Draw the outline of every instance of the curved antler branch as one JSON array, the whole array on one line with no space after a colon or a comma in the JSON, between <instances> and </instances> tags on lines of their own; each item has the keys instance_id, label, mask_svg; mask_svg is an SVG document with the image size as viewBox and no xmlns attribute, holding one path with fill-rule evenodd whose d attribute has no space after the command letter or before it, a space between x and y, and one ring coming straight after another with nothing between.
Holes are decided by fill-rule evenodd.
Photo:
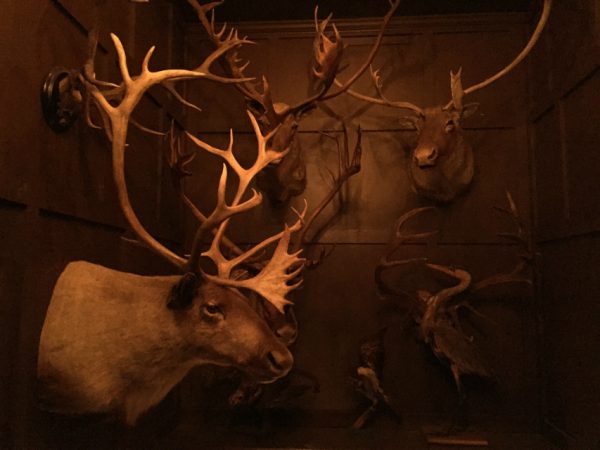
<instances>
[{"instance_id":1,"label":"curved antler branch","mask_svg":"<svg viewBox=\"0 0 600 450\"><path fill-rule=\"evenodd\" d=\"M464 89L463 93L466 95L481 89L491 84L510 72L528 55L537 42L548 20L550 13L552 4L552 0L543 0L543 9L536 27L527 44L511 63L492 76L486 79L481 82ZM452 100L444 107L447 109L452 105ZM458 75L460 78L460 70Z\"/></svg>"},{"instance_id":2,"label":"curved antler branch","mask_svg":"<svg viewBox=\"0 0 600 450\"><path fill-rule=\"evenodd\" d=\"M383 86L380 74L380 69L374 70L370 65L370 76L377 93L378 97L374 97L368 96L351 89L347 89L347 93L351 96L360 100L370 103L394 108L411 110L420 116L424 115L423 109L409 102L403 101L393 101L388 99L383 93ZM340 84L336 79L336 83L339 87Z\"/></svg>"}]
</instances>

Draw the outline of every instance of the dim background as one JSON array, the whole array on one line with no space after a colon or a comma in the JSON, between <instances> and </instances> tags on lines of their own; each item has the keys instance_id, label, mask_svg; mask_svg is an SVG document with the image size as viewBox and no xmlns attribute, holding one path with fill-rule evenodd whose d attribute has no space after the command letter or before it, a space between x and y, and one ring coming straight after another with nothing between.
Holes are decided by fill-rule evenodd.
<instances>
[{"instance_id":1,"label":"dim background","mask_svg":"<svg viewBox=\"0 0 600 450\"><path fill-rule=\"evenodd\" d=\"M398 125L400 112L365 104L345 96L321 106L301 123L299 139L308 168L307 202L314 207L330 185L326 167L336 167L335 144L319 132L340 136L340 116L349 124L352 143L359 123L363 130L363 168L346 186L344 210L321 237L321 243L335 244L335 251L316 269L306 273L304 287L293 294L301 333L293 349L296 366L317 376L321 392L305 394L272 415L265 413L263 427L239 426L225 404L236 376L210 368L196 369L134 430L88 418L62 419L39 412L36 401L36 365L39 336L55 280L69 261L82 259L121 270L145 274L165 274L172 270L155 255L122 239L129 234L117 204L107 140L80 121L68 132L56 135L44 124L39 99L40 85L52 66L81 67L86 56L86 34L93 21L93 7L75 0L3 2L0 20L0 124L0 448L163 448L284 447L423 448L421 427L450 419L457 399L451 376L415 338L414 331L401 325L398 312L376 293L372 271L384 252L396 217L414 207L427 204L412 192L405 169L415 133ZM496 235L512 226L493 206L506 206L505 191L510 190L536 246L535 290L499 289L476 306L494 322L479 321L477 339L498 379L495 384L468 382L469 423L500 448L548 448L552 445L581 449L595 448L600 438L599 300L600 228L600 153L598 149L600 114L600 6L593 0L555 1L549 23L531 56L509 75L467 99L481 103L478 112L463 124L475 152L476 176L470 191L452 204L441 208L435 220L418 222L419 229L441 229L437 245L406 244L398 256L421 256L469 270L475 280L513 267L517 249ZM406 2L390 25L374 65L382 69L388 97L427 106L449 101L449 71L462 67L464 87L477 83L507 64L525 45L542 2ZM257 43L241 53L252 61L247 73L268 76L275 101L296 102L308 96L313 31L312 4L229 0L217 13L218 19L239 22L240 30ZM157 46L150 68L191 67L208 53L203 31L184 1L151 0L147 5L107 0L102 10L100 47L95 65L98 79L119 80L109 32L115 32L124 42L133 74L149 46ZM147 126L165 130L173 118L195 135L215 145L225 146L232 127L239 153L250 159L256 145L241 97L233 88L198 82L185 85L186 95L204 111L185 111L162 90L153 90L140 104L134 117ZM143 223L166 244L183 252L196 226L177 200L164 159L165 140L131 130L126 165L131 198ZM384 387L403 416L401 426L382 414L365 430L353 433L348 429L364 405L348 381L357 364L359 344L387 324ZM320 17L332 12L347 43L348 75L369 51L388 2L321 2ZM289 210L264 205L233 228L231 235L239 244L254 243L282 227ZM210 155L198 154L186 190L205 212L215 203L219 164ZM361 92L374 92L365 76L354 87ZM405 272L391 277L399 285L412 282Z\"/></svg>"}]
</instances>

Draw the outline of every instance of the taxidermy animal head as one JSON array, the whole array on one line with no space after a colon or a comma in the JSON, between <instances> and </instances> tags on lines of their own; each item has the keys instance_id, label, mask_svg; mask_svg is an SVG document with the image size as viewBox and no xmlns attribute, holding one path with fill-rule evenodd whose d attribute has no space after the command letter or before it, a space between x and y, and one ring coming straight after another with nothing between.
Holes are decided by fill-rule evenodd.
<instances>
[{"instance_id":1,"label":"taxidermy animal head","mask_svg":"<svg viewBox=\"0 0 600 450\"><path fill-rule=\"evenodd\" d=\"M509 72L525 58L537 41L547 21L550 11L552 0L544 0L543 10L535 30L526 46L516 58L507 66L494 75L483 81L466 89L462 88L461 69L455 74L451 72L451 87L452 99L448 104L424 109L408 102L389 100L383 93L383 87L378 71L371 70L371 76L377 92L377 97L367 96L349 89L348 93L356 98L372 103L410 111L411 115L400 119L418 131L418 141L416 147L412 150L409 165L409 171L414 190L421 196L437 202L450 202L467 189L473 179L474 169L473 150L463 135L462 122L477 109L477 104L463 104L463 96L484 88Z\"/></svg>"},{"instance_id":2,"label":"taxidermy animal head","mask_svg":"<svg viewBox=\"0 0 600 450\"><path fill-rule=\"evenodd\" d=\"M225 236L230 219L261 204L262 195L248 189L256 174L281 156L281 152L272 150L269 145L275 133L263 135L254 115L248 114L256 135L258 151L254 163L246 169L234 156L232 132L228 149L218 149L189 134L189 139L200 148L221 158L223 162L215 209L205 217L185 195L182 181L189 173L186 166L194 156L172 146L168 158L180 196L200 223L195 235L189 256L180 256L152 237L139 220L129 200L124 168L127 134L130 122L144 131L153 132L137 123L130 116L148 88L158 85L177 93L172 83L179 80L204 79L225 83L240 81L211 74L211 65L221 54L247 41L234 38L211 55L195 70L172 69L151 72L149 64L153 48L145 56L139 76L130 75L123 46L116 36L112 35L123 80L120 84L103 82L95 79L92 56L79 76L86 93L87 111L95 107L112 145L113 173L121 209L139 242L175 266L184 275L163 277L145 277L113 270L85 262L72 263L64 270L55 287L41 335L38 363L41 397L48 409L70 414L113 413L121 415L128 424L134 424L140 415L157 403L196 365L208 363L239 368L258 382L268 383L286 375L292 367L293 357L280 337L257 312L243 292L252 292L281 316L291 302L285 297L299 285L304 261L296 250L288 254L292 234L301 228L305 212L297 212L298 221L244 252ZM226 195L228 174L232 170L238 177L237 190L230 196ZM276 244L271 257L262 259L258 267L254 257L271 245ZM216 269L213 274L202 271L200 263L202 258L209 260ZM203 253L204 238L212 235L210 247ZM190 106L184 99L175 95L177 99Z\"/></svg>"},{"instance_id":3,"label":"taxidermy animal head","mask_svg":"<svg viewBox=\"0 0 600 450\"><path fill-rule=\"evenodd\" d=\"M281 158L266 168L259 178L259 186L274 204L285 204L290 198L302 194L306 186L306 170L300 147L296 143L296 131L303 117L317 107L318 103L332 99L342 94L366 71L373 60L382 41L385 29L400 3L400 0L392 0L390 4L390 9L383 19L378 35L371 50L356 72L334 92L330 92L335 79L343 68L341 63L345 45L336 27L332 23L333 35L328 37L326 30L331 19L331 15L319 22L317 15L318 9L315 9L315 23L314 58L312 70L315 93L294 105L273 101L267 79L263 76L262 85L245 81L235 84L236 89L244 96L248 107L258 119L264 134L274 132L272 149L282 151ZM188 0L189 4L194 8L202 25L215 48L226 46L231 39L237 38L238 32L233 28L227 31L226 24L218 31L215 23L214 8L221 2L213 2L203 5L197 0ZM250 62L243 62L235 48L224 52L221 62L227 75L238 80L245 78L244 71ZM210 11L212 16L208 17Z\"/></svg>"}]
</instances>

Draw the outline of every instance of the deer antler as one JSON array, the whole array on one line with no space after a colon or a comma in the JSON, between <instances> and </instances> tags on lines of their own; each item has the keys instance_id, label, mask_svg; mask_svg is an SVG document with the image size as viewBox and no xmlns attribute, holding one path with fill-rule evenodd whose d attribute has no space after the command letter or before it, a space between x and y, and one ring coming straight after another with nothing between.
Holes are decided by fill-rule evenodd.
<instances>
[{"instance_id":1,"label":"deer antler","mask_svg":"<svg viewBox=\"0 0 600 450\"><path fill-rule=\"evenodd\" d=\"M479 281L472 287L471 292L476 292L482 290L491 286L508 283L523 283L531 286L532 282L531 277L523 275L523 271L530 265L533 258L533 252L531 248L531 244L521 220L518 210L510 192L506 191L508 204L508 208L496 207L496 209L509 216L516 228L516 233L500 233L499 236L512 241L521 249L518 255L518 262L511 271L506 273L496 274Z\"/></svg>"},{"instance_id":2,"label":"deer antler","mask_svg":"<svg viewBox=\"0 0 600 450\"><path fill-rule=\"evenodd\" d=\"M382 277L384 271L396 267L417 263L424 263L428 260L425 258L416 258L396 260L392 259L392 256L402 244L409 240L421 240L426 239L437 234L438 230L407 234L403 230L404 226L410 219L427 211L431 211L437 209L434 207L419 207L411 210L401 216L397 221L394 227L394 231L391 242L386 253L381 259L375 270L375 280L378 287L382 292L390 294L398 294L394 290L387 286Z\"/></svg>"},{"instance_id":3,"label":"deer antler","mask_svg":"<svg viewBox=\"0 0 600 450\"><path fill-rule=\"evenodd\" d=\"M107 85L97 81L93 72L93 64L86 63L84 74L85 85L102 115L107 134L112 142L113 166L113 174L121 208L128 222L141 242L176 266L182 268L186 266L187 261L164 246L151 236L143 226L134 211L129 198L125 181L124 162L128 125L131 119L131 114L142 97L150 87L171 80L204 79L226 83L235 83L239 80L219 76L211 73L210 68L212 64L226 49L219 49L208 56L204 62L195 70L177 69L171 69L152 72L149 68L149 63L155 47L150 48L143 60L140 75L132 77L127 66L126 56L122 43L116 35L111 35L118 57L119 67L123 81L116 87L110 86L109 91L103 91L102 87ZM246 41L240 40L230 42L230 48L237 47ZM116 98L118 102L115 106L110 102Z\"/></svg>"},{"instance_id":4,"label":"deer antler","mask_svg":"<svg viewBox=\"0 0 600 450\"><path fill-rule=\"evenodd\" d=\"M380 74L380 69L374 70L372 66L370 66L370 74L372 82L376 90L378 97L374 97L368 96L351 89L347 89L346 92L353 97L366 102L379 105L387 106L399 109L407 109L413 111L419 116L423 116L423 110L419 107L409 102L401 101L394 101L387 98L383 92L383 85ZM334 84L341 86L340 82L336 80Z\"/></svg>"},{"instance_id":5,"label":"deer antler","mask_svg":"<svg viewBox=\"0 0 600 450\"><path fill-rule=\"evenodd\" d=\"M170 81L201 78L226 83L247 82L247 78L236 79L221 77L210 72L211 64L223 54L247 41L243 39L230 39L213 53L195 70L173 69L151 72L148 67L154 48L150 49L144 58L140 75L134 77L130 75L123 46L117 36L111 34L117 53L123 82L119 85L107 84L97 81L93 72L93 64L86 64L85 75L86 86L99 109L106 124L106 131L112 141L113 173L122 211L137 237L145 245L181 269L194 271L198 270L201 240L204 233L218 227L211 250L205 254L219 262L220 247L230 217L257 206L263 198L255 190L250 199L241 201L255 175L267 165L282 156L282 152L267 149L267 143L273 136L277 128L265 136L261 134L255 117L248 113L258 140L258 155L255 164L247 169L242 167L233 154L233 132L230 133L230 144L227 150L217 149L186 133L191 140L205 150L223 158L239 177L238 190L231 204L225 202L225 191L227 179L227 166L224 165L217 194L217 208L205 219L181 190L180 194L188 206L202 223L196 234L189 259L183 258L165 247L149 234L140 222L131 205L125 181L124 161L128 125L131 120L131 114L143 95L151 86ZM298 276L301 267L288 274L287 270L302 261L297 252L288 256L287 249L291 233L299 228L297 224L270 238L251 250L241 254L227 265L228 269L224 270L224 264L220 264L218 276L205 275L220 284L231 285L228 279L232 269L269 244L279 239L279 243L272 258L256 277L243 281L243 287L254 290L263 296L281 311L288 302L284 298L288 291L295 288L298 284L288 285L288 281ZM169 162L179 184L189 173L186 167L193 155L183 153L172 141Z\"/></svg>"},{"instance_id":6,"label":"deer antler","mask_svg":"<svg viewBox=\"0 0 600 450\"><path fill-rule=\"evenodd\" d=\"M543 9L536 27L527 44L512 62L495 74L484 80L463 90L460 86L460 81L461 71L460 68L456 75L451 72L452 96L452 100L444 107L447 109L453 106L458 110L462 110L462 100L458 106L454 101L458 96L461 100L463 95L467 95L483 88L491 84L510 72L528 55L537 42L547 22L551 10L552 0L544 0ZM459 86L454 87L455 83ZM458 77L458 81L454 80Z\"/></svg>"},{"instance_id":7,"label":"deer antler","mask_svg":"<svg viewBox=\"0 0 600 450\"><path fill-rule=\"evenodd\" d=\"M318 216L324 211L327 206L340 191L349 178L358 173L361 168L362 144L362 132L360 126L358 127L356 143L350 158L348 134L346 125L342 120L343 138L343 147L341 147L338 139L330 135L323 133L323 135L335 140L339 157L339 164L337 176L332 173L333 183L330 189L317 206L303 223L293 247L296 251L302 248L308 242L306 236L312 225ZM328 253L322 252L321 256L315 261L306 261L311 266L317 265ZM316 234L320 234L318 230Z\"/></svg>"},{"instance_id":8,"label":"deer antler","mask_svg":"<svg viewBox=\"0 0 600 450\"><path fill-rule=\"evenodd\" d=\"M515 67L527 56L538 40L550 14L552 0L544 0L543 10L535 30L527 44L515 59L511 63L494 75L483 81L466 89L462 90L461 79L461 69L455 74L451 72L451 86L452 100L443 109L447 109L453 106L458 110L462 110L462 97L485 87L494 82L511 71ZM348 88L346 92L353 97L369 103L401 109L407 109L413 111L419 116L423 116L423 109L411 103L402 101L392 101L385 97L381 80L379 73L379 69L374 71L371 67L371 77L377 93L377 97L368 96ZM334 83L338 86L343 86L337 79Z\"/></svg>"},{"instance_id":9,"label":"deer antler","mask_svg":"<svg viewBox=\"0 0 600 450\"><path fill-rule=\"evenodd\" d=\"M197 230L188 264L189 270L197 270L200 256L211 258L217 268L218 275L203 274L206 278L222 285L250 289L262 296L281 312L289 302L285 297L288 292L299 286L299 282L294 284L287 284L298 276L302 268L303 259L298 256L300 252L287 253L291 234L299 229L305 213L300 214L297 222L283 231L266 239L251 249L227 261L221 250L221 244L231 216L253 208L261 202L262 196L254 190L250 199L242 201L252 179L266 166L280 157L282 153L267 148L267 144L276 132L277 128L264 137L255 118L248 110L248 114L257 138L258 146L257 158L252 166L246 169L240 165L233 152L233 133L230 131L230 143L226 150L216 148L187 133L188 137L199 147L224 159L228 165L223 164L223 170L219 184L216 207ZM277 240L279 242L270 260L255 277L242 280L232 279L232 270ZM239 179L237 191L230 205L225 202L225 192L228 170L227 165L233 169ZM206 232L218 228L208 252L201 253L202 238Z\"/></svg>"},{"instance_id":10,"label":"deer antler","mask_svg":"<svg viewBox=\"0 0 600 450\"><path fill-rule=\"evenodd\" d=\"M389 1L390 8L383 19L376 39L367 57L363 63L345 83L337 82L336 77L340 71L339 67L344 45L341 37L334 24L331 25L334 31L335 41L331 41L325 34L326 27L329 22L331 15L326 18L321 24L317 24L317 11L315 8L315 20L317 32L315 39L315 59L319 68L314 70L314 74L322 81L322 85L321 90L311 97L289 108L290 112L295 113L303 110L318 101L326 101L336 97L349 90L352 85L369 68L377 53L381 44L386 27L400 4L400 0ZM340 88L334 92L328 92L333 82Z\"/></svg>"}]
</instances>

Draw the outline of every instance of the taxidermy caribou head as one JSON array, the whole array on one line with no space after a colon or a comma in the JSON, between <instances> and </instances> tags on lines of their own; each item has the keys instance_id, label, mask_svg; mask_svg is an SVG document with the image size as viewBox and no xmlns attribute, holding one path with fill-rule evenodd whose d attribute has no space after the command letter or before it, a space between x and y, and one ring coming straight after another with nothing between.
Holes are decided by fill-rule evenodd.
<instances>
[{"instance_id":1,"label":"taxidermy caribou head","mask_svg":"<svg viewBox=\"0 0 600 450\"><path fill-rule=\"evenodd\" d=\"M418 142L411 155L409 171L414 190L420 195L437 202L450 202L466 189L472 181L474 173L474 161L472 148L463 135L462 122L477 109L477 103L463 104L463 97L489 85L508 73L524 59L536 43L547 21L550 11L552 0L544 0L543 10L535 30L526 46L510 64L491 77L475 85L463 89L461 79L461 69L455 74L451 72L451 88L452 100L447 104L423 109L409 102L389 100L383 93L383 89L378 70L371 69L371 75L378 97L370 97L349 89L348 93L356 98L372 103L410 111L412 115L401 119L416 129L418 134ZM342 84L336 81L337 86Z\"/></svg>"},{"instance_id":2,"label":"taxidermy caribou head","mask_svg":"<svg viewBox=\"0 0 600 450\"><path fill-rule=\"evenodd\" d=\"M241 80L211 74L211 64L227 51L246 43L244 39L230 39L194 70L172 69L152 72L148 67L154 47L146 53L139 76L130 75L123 46L115 35L111 35L116 49L122 81L119 85L95 79L92 54L78 77L84 87L88 114L91 107L96 108L112 146L113 175L122 212L140 242L181 270L180 276L142 276L121 272L86 262L73 262L66 267L55 286L41 334L38 363L41 399L47 409L68 414L117 413L129 424L134 424L140 415L157 403L196 365L209 364L239 368L258 382L270 383L286 375L292 367L293 357L278 334L251 305L249 296L257 296L281 315L290 301L285 297L299 285L304 261L297 251L287 252L292 234L300 229L305 212L299 214L296 223L244 252L225 237L230 219L261 204L262 196L254 190L249 194L249 185L258 173L283 155L269 147L276 130L264 136L254 116L248 112L257 140L257 157L250 167L244 168L234 156L232 132L228 149L218 149L189 134L189 139L200 148L221 158L223 166L217 192L217 205L209 215L203 215L180 190L181 198L200 222L188 257L180 256L152 237L139 220L131 204L126 186L124 163L129 122L148 132L153 131L133 122L132 113L146 91L156 84L177 93L171 83L181 80L205 79L223 83L235 83ZM172 152L169 159L172 169L182 178L188 174L186 165L194 155ZM230 196L226 195L228 176L231 170L238 176L237 190ZM256 268L252 259L274 245L273 255ZM207 273L199 267L202 258L212 261L217 273ZM202 252L203 238L212 233L213 238L208 251ZM253 264L252 274L244 268ZM87 114L88 122L93 125L92 116Z\"/></svg>"},{"instance_id":3,"label":"taxidermy caribou head","mask_svg":"<svg viewBox=\"0 0 600 450\"><path fill-rule=\"evenodd\" d=\"M333 82L342 69L341 64L345 45L336 27L332 24L333 36L329 37L326 32L331 15L319 23L317 16L317 9L315 9L315 20L314 61L312 71L315 93L294 105L273 101L267 79L263 77L261 86L251 82L244 81L235 84L236 89L245 97L248 106L255 114L265 134L275 131L272 149L282 151L281 157L263 170L258 179L259 186L274 204L285 204L289 199L302 193L306 186L306 170L301 149L295 139L298 126L303 116L315 108L317 104L334 98L346 91L368 68L375 56L383 38L384 30L399 5L400 0L390 1L390 9L383 19L377 38L365 60L354 74L334 92L330 92ZM203 5L197 0L187 0L197 13L198 17L210 40L217 49L228 44L231 39L237 39L238 31L232 28L228 32L226 24L219 30L215 27L214 8L222 2L213 2ZM236 49L231 49L223 53L221 61L227 76L241 80L245 78L244 71L249 63L241 60ZM210 11L212 15L210 20L207 15ZM282 153L287 150L287 154Z\"/></svg>"}]
</instances>

